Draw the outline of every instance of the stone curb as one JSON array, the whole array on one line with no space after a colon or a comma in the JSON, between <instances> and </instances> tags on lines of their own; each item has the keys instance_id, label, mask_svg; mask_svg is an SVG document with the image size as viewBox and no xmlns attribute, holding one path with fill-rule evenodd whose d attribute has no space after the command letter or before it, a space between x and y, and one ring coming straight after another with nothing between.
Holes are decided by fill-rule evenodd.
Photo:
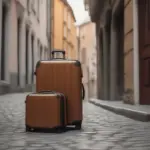
<instances>
[{"instance_id":1,"label":"stone curb","mask_svg":"<svg viewBox=\"0 0 150 150\"><path fill-rule=\"evenodd\" d=\"M128 108L124 108L110 105L109 104L105 104L97 100L90 99L89 102L90 103L91 103L97 106L101 107L105 109L113 112L117 114L122 115L129 118L136 120L145 122L149 122L150 120L150 113L148 113L143 111L133 110Z\"/></svg>"}]
</instances>

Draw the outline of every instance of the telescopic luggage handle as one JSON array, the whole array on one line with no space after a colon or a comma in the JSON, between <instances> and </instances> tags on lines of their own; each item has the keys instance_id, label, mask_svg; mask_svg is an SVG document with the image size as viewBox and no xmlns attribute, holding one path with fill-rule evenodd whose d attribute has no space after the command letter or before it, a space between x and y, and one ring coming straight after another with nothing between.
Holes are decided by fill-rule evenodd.
<instances>
[{"instance_id":1,"label":"telescopic luggage handle","mask_svg":"<svg viewBox=\"0 0 150 150\"><path fill-rule=\"evenodd\" d=\"M63 50L53 50L52 53L52 59L65 59L65 51ZM63 58L54 58L55 53L62 53L63 54Z\"/></svg>"}]
</instances>

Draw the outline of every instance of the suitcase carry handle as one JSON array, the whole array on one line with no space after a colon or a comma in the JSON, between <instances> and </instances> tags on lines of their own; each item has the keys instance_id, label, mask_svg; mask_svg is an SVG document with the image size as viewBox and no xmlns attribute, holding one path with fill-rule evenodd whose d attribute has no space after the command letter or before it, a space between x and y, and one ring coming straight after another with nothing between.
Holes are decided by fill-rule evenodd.
<instances>
[{"instance_id":1,"label":"suitcase carry handle","mask_svg":"<svg viewBox=\"0 0 150 150\"><path fill-rule=\"evenodd\" d=\"M53 50L52 53L52 59L65 59L65 51L61 50ZM63 58L54 58L54 54L56 53L62 53L63 54Z\"/></svg>"},{"instance_id":2,"label":"suitcase carry handle","mask_svg":"<svg viewBox=\"0 0 150 150\"><path fill-rule=\"evenodd\" d=\"M85 97L85 89L83 83L82 84L82 97L83 101Z\"/></svg>"},{"instance_id":3,"label":"suitcase carry handle","mask_svg":"<svg viewBox=\"0 0 150 150\"><path fill-rule=\"evenodd\" d=\"M52 93L50 94L58 93L54 91L44 90L45 91L41 91L37 93L48 93L46 94Z\"/></svg>"},{"instance_id":4,"label":"suitcase carry handle","mask_svg":"<svg viewBox=\"0 0 150 150\"><path fill-rule=\"evenodd\" d=\"M65 55L65 51L63 50L54 50L53 49L52 54L60 52L64 54L62 55Z\"/></svg>"}]
</instances>

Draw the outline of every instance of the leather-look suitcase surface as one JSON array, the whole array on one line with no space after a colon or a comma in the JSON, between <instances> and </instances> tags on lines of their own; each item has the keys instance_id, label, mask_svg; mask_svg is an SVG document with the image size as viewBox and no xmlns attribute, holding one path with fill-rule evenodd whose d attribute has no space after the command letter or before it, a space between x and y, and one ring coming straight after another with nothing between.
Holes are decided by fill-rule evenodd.
<instances>
[{"instance_id":1,"label":"leather-look suitcase surface","mask_svg":"<svg viewBox=\"0 0 150 150\"><path fill-rule=\"evenodd\" d=\"M46 92L33 93L29 94L26 98L26 116L25 120L26 126L26 131L30 131L36 129L61 129L65 127L67 122L66 115L66 99L64 95L60 93L45 91Z\"/></svg>"},{"instance_id":2,"label":"leather-look suitcase surface","mask_svg":"<svg viewBox=\"0 0 150 150\"><path fill-rule=\"evenodd\" d=\"M80 129L81 127L83 117L82 110L82 71L80 62L76 60L55 59L54 59L53 59L49 61L39 61L36 66L36 89L38 93L38 91L47 90L53 90L62 93L67 96L67 113L68 125L75 125L77 129Z\"/></svg>"}]
</instances>

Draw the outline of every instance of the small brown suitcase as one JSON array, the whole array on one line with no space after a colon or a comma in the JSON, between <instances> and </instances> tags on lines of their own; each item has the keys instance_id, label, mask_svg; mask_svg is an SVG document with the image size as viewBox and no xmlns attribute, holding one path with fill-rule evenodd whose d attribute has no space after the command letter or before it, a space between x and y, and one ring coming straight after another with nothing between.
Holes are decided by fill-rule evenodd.
<instances>
[{"instance_id":1,"label":"small brown suitcase","mask_svg":"<svg viewBox=\"0 0 150 150\"><path fill-rule=\"evenodd\" d=\"M75 125L76 129L81 129L82 121L83 117L82 110L82 99L84 99L84 88L82 82L82 71L80 62L76 60L68 60L64 59L65 57L61 58L56 58L49 61L39 61L36 66L36 73L35 71L36 79L36 91L38 92L42 90L52 90L57 91L66 95L67 97L67 111L68 125ZM55 52L61 52L65 55L65 51L53 51L52 53L53 57ZM82 91L83 89L83 93L82 95Z\"/></svg>"},{"instance_id":2,"label":"small brown suitcase","mask_svg":"<svg viewBox=\"0 0 150 150\"><path fill-rule=\"evenodd\" d=\"M60 93L47 91L41 91L43 92L29 94L26 98L26 116L25 120L26 124L26 131L31 131L37 129L61 129L65 127L67 122L66 115L66 99L64 95Z\"/></svg>"}]
</instances>

